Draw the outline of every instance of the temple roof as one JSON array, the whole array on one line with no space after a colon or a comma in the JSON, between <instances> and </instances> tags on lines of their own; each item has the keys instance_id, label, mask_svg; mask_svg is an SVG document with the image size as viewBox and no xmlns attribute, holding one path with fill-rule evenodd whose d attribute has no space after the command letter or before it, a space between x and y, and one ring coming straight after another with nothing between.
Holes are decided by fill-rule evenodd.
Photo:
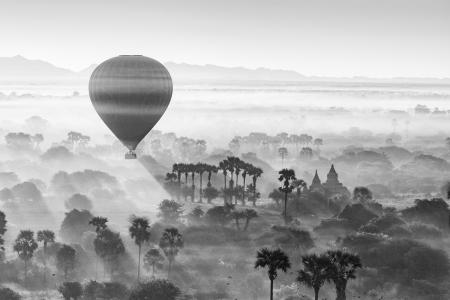
<instances>
[{"instance_id":1,"label":"temple roof","mask_svg":"<svg viewBox=\"0 0 450 300\"><path fill-rule=\"evenodd\" d=\"M336 171L335 172L334 164L332 164L330 170L328 174L328 176L332 175L337 177L337 175L338 175Z\"/></svg>"},{"instance_id":2,"label":"temple roof","mask_svg":"<svg viewBox=\"0 0 450 300\"><path fill-rule=\"evenodd\" d=\"M318 173L316 169L315 175L312 181L312 184L310 185L321 185L321 181L318 175Z\"/></svg>"}]
</instances>

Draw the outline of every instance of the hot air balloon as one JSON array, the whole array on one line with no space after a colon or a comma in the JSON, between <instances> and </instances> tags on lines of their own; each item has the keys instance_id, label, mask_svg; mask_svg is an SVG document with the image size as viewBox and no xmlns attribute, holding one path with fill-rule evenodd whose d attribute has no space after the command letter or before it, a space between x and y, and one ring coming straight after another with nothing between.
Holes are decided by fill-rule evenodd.
<instances>
[{"instance_id":1,"label":"hot air balloon","mask_svg":"<svg viewBox=\"0 0 450 300\"><path fill-rule=\"evenodd\" d=\"M122 55L102 62L93 72L89 82L89 93L92 104L102 120L113 133L130 151L124 157L128 159L136 159L135 149L141 141L156 124L164 113L170 102L173 89L172 81L169 72L162 64L155 60L141 55Z\"/></svg>"}]
</instances>

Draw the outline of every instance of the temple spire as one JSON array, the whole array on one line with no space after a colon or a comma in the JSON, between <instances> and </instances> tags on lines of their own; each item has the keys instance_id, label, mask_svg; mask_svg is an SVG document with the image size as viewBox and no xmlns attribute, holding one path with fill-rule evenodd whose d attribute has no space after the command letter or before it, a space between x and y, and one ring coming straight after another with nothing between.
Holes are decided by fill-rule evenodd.
<instances>
[{"instance_id":1,"label":"temple spire","mask_svg":"<svg viewBox=\"0 0 450 300\"><path fill-rule=\"evenodd\" d=\"M315 175L312 181L312 185L320 185L321 183L321 181L318 175L317 169L315 172Z\"/></svg>"}]
</instances>

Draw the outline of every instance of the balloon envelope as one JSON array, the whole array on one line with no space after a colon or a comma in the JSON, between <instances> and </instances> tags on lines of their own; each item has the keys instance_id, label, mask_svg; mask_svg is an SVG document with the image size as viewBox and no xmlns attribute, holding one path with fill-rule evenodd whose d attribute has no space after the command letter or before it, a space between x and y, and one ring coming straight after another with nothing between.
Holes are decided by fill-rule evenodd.
<instances>
[{"instance_id":1,"label":"balloon envelope","mask_svg":"<svg viewBox=\"0 0 450 300\"><path fill-rule=\"evenodd\" d=\"M89 93L92 104L103 121L120 141L133 153L139 143L156 124L162 116L170 102L173 89L171 77L166 68L156 60L141 55L122 55L108 60L99 65L92 73L89 84Z\"/></svg>"}]
</instances>

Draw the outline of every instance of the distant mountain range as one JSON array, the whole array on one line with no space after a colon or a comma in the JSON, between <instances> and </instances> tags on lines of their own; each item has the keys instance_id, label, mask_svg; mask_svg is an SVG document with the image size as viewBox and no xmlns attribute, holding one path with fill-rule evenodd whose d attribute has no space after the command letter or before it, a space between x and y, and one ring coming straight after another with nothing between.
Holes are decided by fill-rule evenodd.
<instances>
[{"instance_id":1,"label":"distant mountain range","mask_svg":"<svg viewBox=\"0 0 450 300\"><path fill-rule=\"evenodd\" d=\"M352 82L419 82L426 83L430 82L446 84L450 83L450 79L420 78L401 78L377 79L362 77L343 78L321 77L308 77L291 70L279 70L263 68L253 69L249 69L241 67L224 67L213 65L194 65L183 63L166 62L165 64L175 82L233 82L264 81L279 82L324 81L337 82L335 81ZM90 75L97 65L94 64L81 71L77 72L67 69L58 67L42 60L31 60L18 55L13 57L0 57L0 82L33 82L64 81L87 81Z\"/></svg>"}]
</instances>

